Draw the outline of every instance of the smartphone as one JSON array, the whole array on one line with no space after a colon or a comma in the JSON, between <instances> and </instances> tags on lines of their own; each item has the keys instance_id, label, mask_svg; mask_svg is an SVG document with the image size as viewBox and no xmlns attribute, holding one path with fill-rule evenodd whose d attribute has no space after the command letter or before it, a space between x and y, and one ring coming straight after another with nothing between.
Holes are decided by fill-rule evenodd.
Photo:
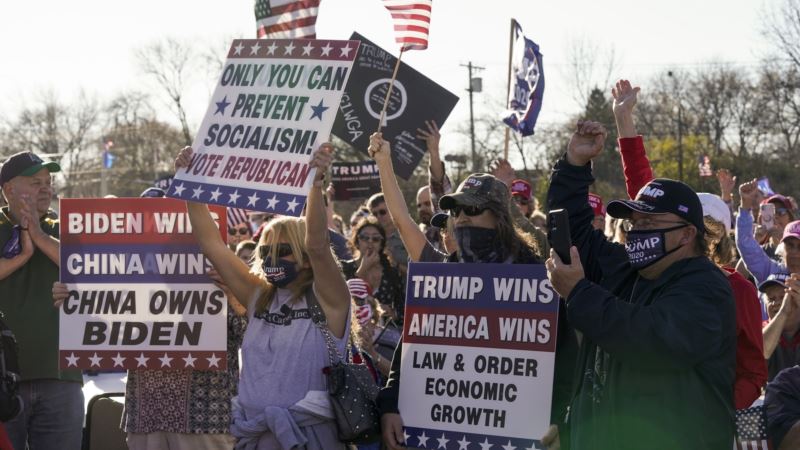
<instances>
[{"instance_id":1,"label":"smartphone","mask_svg":"<svg viewBox=\"0 0 800 450\"><path fill-rule=\"evenodd\" d=\"M760 211L759 216L761 224L766 230L770 230L774 228L775 206L773 203L768 203L760 205Z\"/></svg>"},{"instance_id":2,"label":"smartphone","mask_svg":"<svg viewBox=\"0 0 800 450\"><path fill-rule=\"evenodd\" d=\"M567 264L571 264L570 251L571 243L568 214L566 210L562 209L558 209L549 212L548 219L548 238L550 245L563 262Z\"/></svg>"}]
</instances>

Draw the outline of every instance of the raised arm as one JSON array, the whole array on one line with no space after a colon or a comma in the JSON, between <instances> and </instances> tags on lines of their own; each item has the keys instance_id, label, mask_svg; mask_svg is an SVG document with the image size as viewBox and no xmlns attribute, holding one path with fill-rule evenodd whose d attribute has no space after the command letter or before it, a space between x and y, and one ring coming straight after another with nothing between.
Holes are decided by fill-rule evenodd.
<instances>
[{"instance_id":1,"label":"raised arm","mask_svg":"<svg viewBox=\"0 0 800 450\"><path fill-rule=\"evenodd\" d=\"M415 262L419 261L423 249L427 243L427 239L411 216L395 175L391 158L391 151L389 142L384 140L381 133L374 133L370 138L369 154L376 160L379 171L382 189L388 210L399 233L410 259Z\"/></svg>"},{"instance_id":2,"label":"raised arm","mask_svg":"<svg viewBox=\"0 0 800 450\"><path fill-rule=\"evenodd\" d=\"M192 226L192 232L203 253L217 270L234 295L246 306L255 299L260 292L264 282L249 271L249 267L236 256L224 243L219 233L218 227L205 204L186 201L188 215ZM192 157L193 151L190 147L186 147L179 152L175 162L176 173L188 167Z\"/></svg>"},{"instance_id":3,"label":"raised arm","mask_svg":"<svg viewBox=\"0 0 800 450\"><path fill-rule=\"evenodd\" d=\"M763 282L771 273L780 272L782 269L779 264L771 259L758 244L753 235L753 217L750 210L755 206L755 199L757 187L757 180L754 179L741 185L739 189L740 193L740 208L735 231L737 251L738 250L747 270L751 273L758 283Z\"/></svg>"},{"instance_id":4,"label":"raised arm","mask_svg":"<svg viewBox=\"0 0 800 450\"><path fill-rule=\"evenodd\" d=\"M633 117L633 111L637 101L637 96L640 90L639 86L634 88L628 80L619 80L612 89L613 105L613 111L618 132L618 142L626 184L626 188L629 198L634 198L640 189L654 178L653 173L646 155L642 137L636 133Z\"/></svg>"},{"instance_id":5,"label":"raised arm","mask_svg":"<svg viewBox=\"0 0 800 450\"><path fill-rule=\"evenodd\" d=\"M425 140L427 150L429 154L429 186L433 213L439 212L438 201L443 195L452 193L452 184L446 173L444 163L440 157L440 149L439 145L440 139L440 135L438 127L433 120L425 122L427 130L419 128L417 130L417 138Z\"/></svg>"},{"instance_id":6,"label":"raised arm","mask_svg":"<svg viewBox=\"0 0 800 450\"><path fill-rule=\"evenodd\" d=\"M325 142L314 154L310 166L317 169L314 182L308 197L306 211L306 232L305 241L306 249L314 275L314 287L317 297L326 317L329 328L334 335L341 338L344 334L349 313L351 297L345 280L330 248L329 235L327 227L327 218L324 204L323 179L332 161L333 146Z\"/></svg>"}]
</instances>

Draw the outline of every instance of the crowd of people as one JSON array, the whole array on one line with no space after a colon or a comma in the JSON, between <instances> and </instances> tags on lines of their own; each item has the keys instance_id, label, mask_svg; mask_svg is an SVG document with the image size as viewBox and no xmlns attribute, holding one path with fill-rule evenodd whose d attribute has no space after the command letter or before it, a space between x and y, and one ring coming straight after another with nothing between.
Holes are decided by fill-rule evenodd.
<instances>
[{"instance_id":1,"label":"crowd of people","mask_svg":"<svg viewBox=\"0 0 800 450\"><path fill-rule=\"evenodd\" d=\"M322 368L344 359L367 365L380 392L377 398L382 442L359 445L358 449L415 448L405 435L399 401L406 278L409 262L504 264L544 264L553 287L560 297L550 427L539 440L550 449L731 449L735 438L735 411L763 403L773 449L800 449L800 221L793 197L761 193L755 179L738 185L739 205L735 205L736 176L719 169L720 194L698 193L680 181L655 177L633 118L639 89L622 79L612 89L621 165L629 198L605 202L593 189L592 160L600 154L608 134L604 125L587 119L578 123L563 156L554 164L544 206L537 201L530 181L521 179L507 160L496 161L483 173L471 173L454 189L440 156L438 124L430 122L416 132L427 146L429 183L418 188L413 215L399 186L392 164L390 142L375 132L367 150L379 169L381 191L368 198L346 222L336 212L324 176L335 157L331 144L320 145L311 158L317 173L301 218L254 212L230 222L226 244L205 204L186 202L195 240L214 268L208 275L227 296L227 371L129 370L122 426L130 449L343 449L349 447L339 440ZM53 193L51 175L61 167L25 151L8 157L0 169L0 183L6 204L0 211L0 310L19 345L19 393L24 408L0 432L0 449L80 449L84 413L80 371L58 369L58 308L70 292L59 280L58 215L50 209ZM571 243L569 264L550 248L546 212L559 209L568 211ZM176 155L176 172L188 167L194 151L187 146Z\"/></svg>"}]
</instances>

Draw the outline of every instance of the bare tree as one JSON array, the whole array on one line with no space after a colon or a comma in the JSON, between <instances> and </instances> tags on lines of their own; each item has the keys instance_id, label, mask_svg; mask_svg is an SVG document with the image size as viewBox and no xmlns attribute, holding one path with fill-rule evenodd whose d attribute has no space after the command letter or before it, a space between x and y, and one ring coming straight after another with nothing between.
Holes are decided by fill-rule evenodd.
<instances>
[{"instance_id":1,"label":"bare tree","mask_svg":"<svg viewBox=\"0 0 800 450\"><path fill-rule=\"evenodd\" d=\"M774 7L764 14L762 21L762 30L765 35L777 48L780 53L787 58L800 70L800 0L783 0L781 5Z\"/></svg>"},{"instance_id":2,"label":"bare tree","mask_svg":"<svg viewBox=\"0 0 800 450\"><path fill-rule=\"evenodd\" d=\"M571 81L570 94L578 107L584 108L588 102L590 94L594 88L601 88L605 93L605 86L611 86L612 78L620 62L614 46L605 47L584 36L568 40L566 52L567 61L563 68L563 76Z\"/></svg>"},{"instance_id":3,"label":"bare tree","mask_svg":"<svg viewBox=\"0 0 800 450\"><path fill-rule=\"evenodd\" d=\"M141 70L146 74L152 77L170 99L171 105L180 122L184 139L185 145L191 145L192 139L183 102L183 96L188 86L193 74L197 69L198 56L191 44L172 38L165 38L137 50L135 55Z\"/></svg>"}]
</instances>

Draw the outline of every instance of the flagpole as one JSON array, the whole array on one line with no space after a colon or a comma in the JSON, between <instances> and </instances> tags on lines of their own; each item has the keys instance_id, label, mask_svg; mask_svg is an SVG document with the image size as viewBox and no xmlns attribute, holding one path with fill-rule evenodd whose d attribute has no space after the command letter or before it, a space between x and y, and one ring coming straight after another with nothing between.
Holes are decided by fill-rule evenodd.
<instances>
[{"instance_id":1,"label":"flagpole","mask_svg":"<svg viewBox=\"0 0 800 450\"><path fill-rule=\"evenodd\" d=\"M398 71L403 53L402 47L399 56L396 63L384 101L379 120L377 132L381 132L382 126L389 100Z\"/></svg>"},{"instance_id":2,"label":"flagpole","mask_svg":"<svg viewBox=\"0 0 800 450\"><path fill-rule=\"evenodd\" d=\"M511 75L512 63L513 51L514 29L515 20L511 17L510 28L509 49L509 53L507 75L507 86L506 103L510 95L511 83ZM508 156L510 136L510 129L507 125L505 128L504 153L504 159L508 160Z\"/></svg>"}]
</instances>

